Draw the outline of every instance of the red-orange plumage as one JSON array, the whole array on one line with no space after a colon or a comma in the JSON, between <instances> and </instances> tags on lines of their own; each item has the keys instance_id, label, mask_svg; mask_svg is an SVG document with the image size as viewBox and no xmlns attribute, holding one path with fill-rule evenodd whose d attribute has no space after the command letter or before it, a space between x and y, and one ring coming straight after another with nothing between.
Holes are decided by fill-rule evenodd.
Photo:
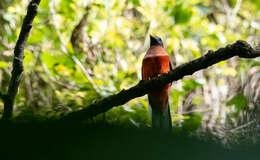
<instances>
[{"instance_id":1,"label":"red-orange plumage","mask_svg":"<svg viewBox=\"0 0 260 160\"><path fill-rule=\"evenodd\" d=\"M155 77L159 75L167 72L170 71L170 58L162 46L158 45L154 46L151 46L144 57L142 64L142 79L145 80ZM171 85L170 83L166 85L158 89L157 89L150 93L148 95L149 101L154 105L151 105L152 109L158 110L159 111L164 112L166 109L168 101L168 93Z\"/></svg>"}]
</instances>

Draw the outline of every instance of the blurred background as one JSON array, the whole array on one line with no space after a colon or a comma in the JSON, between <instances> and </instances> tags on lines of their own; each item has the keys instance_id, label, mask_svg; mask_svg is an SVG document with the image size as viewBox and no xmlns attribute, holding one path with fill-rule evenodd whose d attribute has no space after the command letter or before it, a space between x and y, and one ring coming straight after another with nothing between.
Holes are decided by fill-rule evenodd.
<instances>
[{"instance_id":1,"label":"blurred background","mask_svg":"<svg viewBox=\"0 0 260 160\"><path fill-rule=\"evenodd\" d=\"M255 47L260 43L260 0L254 0L116 0L42 0L25 50L24 71L21 85L15 103L14 118L20 121L41 120L52 118L58 118L71 112L82 109L100 98L105 97L137 84L141 78L141 63L144 55L149 46L149 34L160 36L163 40L166 51L171 56L174 66L177 66L201 56L209 50L215 50L240 39L245 40ZM260 59L240 59L236 57L220 63L173 83L170 96L171 112L174 132L191 134L200 137L208 136L223 143L235 143L246 140L255 143L259 137L260 91ZM6 93L10 78L13 50L29 1L25 0L0 0L0 91ZM103 122L112 125L124 127L145 128L151 127L151 119L149 115L147 99L145 96L131 100L126 104L113 109L92 119L90 123ZM2 116L3 104L0 100L0 116Z\"/></svg>"}]
</instances>

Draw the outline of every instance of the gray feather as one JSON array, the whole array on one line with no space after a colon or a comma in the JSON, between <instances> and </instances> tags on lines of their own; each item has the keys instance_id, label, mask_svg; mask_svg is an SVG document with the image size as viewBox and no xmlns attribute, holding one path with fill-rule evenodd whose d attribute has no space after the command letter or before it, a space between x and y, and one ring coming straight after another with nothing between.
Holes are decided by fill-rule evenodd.
<instances>
[{"instance_id":1,"label":"gray feather","mask_svg":"<svg viewBox=\"0 0 260 160\"><path fill-rule=\"evenodd\" d=\"M165 111L163 112L159 111L161 110L152 109L152 127L158 129L167 129L171 130L172 126L171 119L169 103L167 103L167 106ZM150 102L149 104L151 105ZM154 106L153 108L155 108Z\"/></svg>"}]
</instances>

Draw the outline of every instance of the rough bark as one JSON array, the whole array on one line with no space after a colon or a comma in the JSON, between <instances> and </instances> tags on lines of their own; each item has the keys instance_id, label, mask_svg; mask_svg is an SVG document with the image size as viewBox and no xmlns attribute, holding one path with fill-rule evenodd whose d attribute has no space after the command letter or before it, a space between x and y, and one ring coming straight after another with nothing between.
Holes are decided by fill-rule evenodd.
<instances>
[{"instance_id":1,"label":"rough bark","mask_svg":"<svg viewBox=\"0 0 260 160\"><path fill-rule=\"evenodd\" d=\"M107 97L92 104L81 110L73 112L62 118L61 120L82 120L90 118L100 113L104 113L115 106L123 105L124 104L132 99L143 96L148 93L155 89L168 83L182 79L184 76L191 75L195 72L204 69L221 61L226 60L235 56L239 56L241 58L254 58L260 56L260 50L254 50L246 41L239 40L234 43L225 47L226 48L221 48L215 51L210 50L207 54L199 58L189 62L181 65L177 67L173 70L169 72L158 77L154 78L150 80L140 81L137 85L126 90L123 90L116 94Z\"/></svg>"},{"instance_id":2,"label":"rough bark","mask_svg":"<svg viewBox=\"0 0 260 160\"><path fill-rule=\"evenodd\" d=\"M23 21L22 27L20 32L19 37L16 43L14 50L13 66L10 83L9 84L8 90L6 95L4 95L4 108L3 119L6 120L10 119L12 116L13 111L13 107L16 95L17 94L22 75L23 69L24 50L32 25L34 19L37 14L37 12L38 6L41 0L33 0L29 3L27 13Z\"/></svg>"}]
</instances>

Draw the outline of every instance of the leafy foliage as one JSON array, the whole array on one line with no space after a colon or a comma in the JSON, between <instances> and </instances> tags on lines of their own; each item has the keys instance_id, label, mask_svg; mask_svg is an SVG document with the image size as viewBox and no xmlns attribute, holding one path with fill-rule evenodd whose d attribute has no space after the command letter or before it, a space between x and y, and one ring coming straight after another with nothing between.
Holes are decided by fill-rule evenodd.
<instances>
[{"instance_id":1,"label":"leafy foliage","mask_svg":"<svg viewBox=\"0 0 260 160\"><path fill-rule=\"evenodd\" d=\"M15 115L17 117L29 114L57 118L70 112L81 109L101 98L117 92L134 85L141 79L141 65L142 59L149 45L149 33L162 37L167 51L177 65L201 56L209 49L215 49L233 42L238 39L244 39L255 44L259 38L260 19L259 14L260 5L258 0L244 1L239 5L237 0L228 0L226 5L222 1L176 0L110 0L98 0L94 1L76 0L45 0L40 3L39 13L36 18L25 52L24 67L24 77L16 100ZM219 89L219 96L228 94L229 86L227 78L238 79L244 76L251 66L258 66L259 62L255 60L249 60L237 63L233 61L222 62L189 79L185 79L173 84L170 96L173 123L179 124L180 130L197 130L204 122L204 113L196 113L186 116L179 116L186 100L190 100L190 106L196 106L195 109L216 105L213 101L209 105L208 98L211 93L215 99L215 91ZM0 92L6 92L10 77L13 48L17 38L28 1L8 0L0 0L0 29L5 32L0 32ZM146 97L142 97L110 111L103 115L98 116L94 121L105 121L111 124L136 127L147 127L151 125ZM222 114L222 118L214 115L220 119L235 113L235 117L239 116L240 111L248 104L248 100L241 93L229 100L225 99L218 100L225 106L233 105L237 108L234 112L231 106L226 108L226 113ZM81 50L77 51L70 40L73 31L87 11L87 5L90 9L86 18L86 22L79 37ZM203 90L204 94L194 94L191 98L187 97L197 90ZM3 103L0 101L0 110L3 111ZM234 10L238 5L238 11Z\"/></svg>"},{"instance_id":2,"label":"leafy foliage","mask_svg":"<svg viewBox=\"0 0 260 160\"><path fill-rule=\"evenodd\" d=\"M247 107L248 103L248 99L242 94L240 93L236 95L231 99L227 102L227 105L235 105L236 109L238 112L243 109Z\"/></svg>"}]
</instances>

